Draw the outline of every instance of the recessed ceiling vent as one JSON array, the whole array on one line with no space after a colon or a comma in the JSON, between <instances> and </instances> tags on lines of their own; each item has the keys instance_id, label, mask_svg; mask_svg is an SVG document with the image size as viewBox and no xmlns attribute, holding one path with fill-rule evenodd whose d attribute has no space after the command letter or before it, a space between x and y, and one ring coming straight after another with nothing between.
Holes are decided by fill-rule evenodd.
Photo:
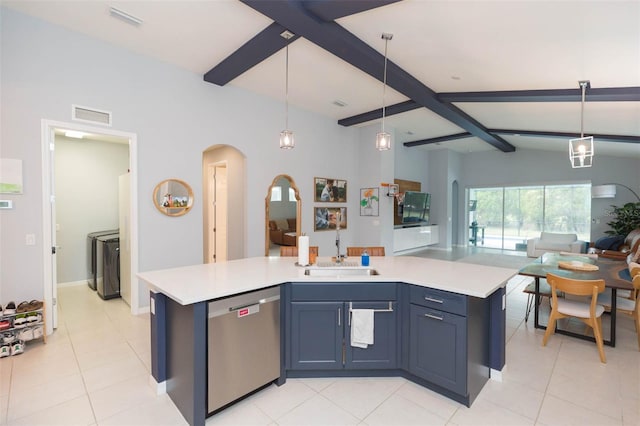
<instances>
[{"instance_id":1,"label":"recessed ceiling vent","mask_svg":"<svg viewBox=\"0 0 640 426\"><path fill-rule=\"evenodd\" d=\"M72 120L79 121L110 126L112 125L112 113L107 111L103 111L92 108L75 105L72 105Z\"/></svg>"}]
</instances>

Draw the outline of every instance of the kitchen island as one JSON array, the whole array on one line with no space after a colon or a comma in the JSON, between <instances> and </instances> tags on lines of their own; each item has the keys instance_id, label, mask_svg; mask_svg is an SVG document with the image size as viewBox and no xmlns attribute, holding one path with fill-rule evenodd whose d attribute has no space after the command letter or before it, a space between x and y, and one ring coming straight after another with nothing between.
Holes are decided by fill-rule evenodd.
<instances>
[{"instance_id":1,"label":"kitchen island","mask_svg":"<svg viewBox=\"0 0 640 426\"><path fill-rule=\"evenodd\" d=\"M405 256L371 258L371 274L335 274L307 275L306 268L295 266L295 258L277 257L247 258L215 264L207 264L140 273L139 277L151 288L151 334L152 374L160 389L165 388L189 424L202 425L210 411L207 406L207 332L210 302L269 288L279 288L281 295L281 369L277 384L285 383L287 377L399 375L466 404L470 405L492 371L501 372L505 362L505 286L516 270ZM383 309L394 314L388 317L376 317L376 344L369 349L349 349L350 310L356 308ZM310 333L322 337L331 334L339 343L329 349L337 354L333 362L325 362L326 345L317 346L318 338L309 345L302 337ZM321 322L330 316L340 331L326 329Z\"/></svg>"}]
</instances>

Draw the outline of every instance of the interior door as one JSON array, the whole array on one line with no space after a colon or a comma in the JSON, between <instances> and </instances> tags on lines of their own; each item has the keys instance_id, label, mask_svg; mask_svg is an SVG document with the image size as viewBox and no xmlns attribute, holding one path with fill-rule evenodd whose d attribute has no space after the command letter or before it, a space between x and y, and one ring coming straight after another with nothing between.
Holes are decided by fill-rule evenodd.
<instances>
[{"instance_id":1,"label":"interior door","mask_svg":"<svg viewBox=\"0 0 640 426\"><path fill-rule=\"evenodd\" d=\"M227 261L227 173L227 169L226 165L215 165L215 182L214 211L215 219L214 223L215 235L215 256L216 262Z\"/></svg>"},{"instance_id":2,"label":"interior door","mask_svg":"<svg viewBox=\"0 0 640 426\"><path fill-rule=\"evenodd\" d=\"M49 179L50 185L49 189L50 197L50 204L51 228L51 255L50 259L51 265L51 278L50 282L51 288L51 306L50 306L52 318L52 326L55 330L58 326L58 315L57 292L57 258L56 253L59 248L57 245L57 231L58 227L56 221L55 183L55 132L53 128L49 128L49 156L48 160L50 173Z\"/></svg>"},{"instance_id":3,"label":"interior door","mask_svg":"<svg viewBox=\"0 0 640 426\"><path fill-rule=\"evenodd\" d=\"M120 281L120 295L127 304L131 307L131 258L130 203L130 172L119 177L119 232L120 254L119 258L120 266L120 271L119 275Z\"/></svg>"}]
</instances>

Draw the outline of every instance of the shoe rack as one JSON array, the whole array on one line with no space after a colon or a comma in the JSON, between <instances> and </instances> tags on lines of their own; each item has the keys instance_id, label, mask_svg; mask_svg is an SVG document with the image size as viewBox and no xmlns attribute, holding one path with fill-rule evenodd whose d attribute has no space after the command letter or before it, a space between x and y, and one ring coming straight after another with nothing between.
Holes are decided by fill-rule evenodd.
<instances>
[{"instance_id":1,"label":"shoe rack","mask_svg":"<svg viewBox=\"0 0 640 426\"><path fill-rule=\"evenodd\" d=\"M26 346L26 342L41 339L46 343L46 310L44 302L39 302L42 306L36 309L28 308L28 310L21 309L21 312L5 314L4 311L0 312L0 358L12 355L16 355L22 353Z\"/></svg>"}]
</instances>

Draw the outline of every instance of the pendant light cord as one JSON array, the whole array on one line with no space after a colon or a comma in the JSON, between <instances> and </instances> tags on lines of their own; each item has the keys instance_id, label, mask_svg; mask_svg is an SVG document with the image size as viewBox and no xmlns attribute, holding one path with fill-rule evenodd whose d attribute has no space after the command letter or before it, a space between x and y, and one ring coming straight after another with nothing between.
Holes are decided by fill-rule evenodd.
<instances>
[{"instance_id":1,"label":"pendant light cord","mask_svg":"<svg viewBox=\"0 0 640 426\"><path fill-rule=\"evenodd\" d=\"M384 134L385 128L385 118L386 113L385 98L386 90L387 68L387 50L388 40L389 39L385 38L385 48L384 61L383 84L382 109L382 131Z\"/></svg>"},{"instance_id":2,"label":"pendant light cord","mask_svg":"<svg viewBox=\"0 0 640 426\"><path fill-rule=\"evenodd\" d=\"M288 84L289 62L289 57L288 52L289 44L287 41L286 50L286 61L285 82L285 130L288 130Z\"/></svg>"},{"instance_id":3,"label":"pendant light cord","mask_svg":"<svg viewBox=\"0 0 640 426\"><path fill-rule=\"evenodd\" d=\"M585 101L586 83L581 83L582 94L581 99L581 138L585 137L584 136L583 126L584 124L584 107Z\"/></svg>"}]
</instances>

